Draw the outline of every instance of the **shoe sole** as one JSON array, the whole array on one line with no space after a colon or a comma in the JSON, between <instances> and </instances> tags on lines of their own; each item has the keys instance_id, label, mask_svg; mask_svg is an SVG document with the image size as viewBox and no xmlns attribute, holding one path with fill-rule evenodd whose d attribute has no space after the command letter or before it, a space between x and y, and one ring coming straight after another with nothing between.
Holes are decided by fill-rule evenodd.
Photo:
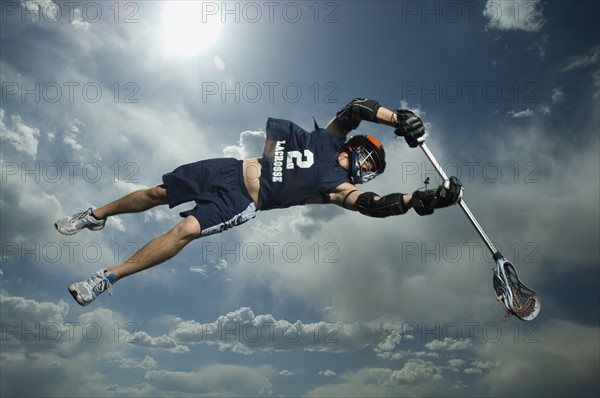
<instances>
[{"instance_id":1,"label":"shoe sole","mask_svg":"<svg viewBox=\"0 0 600 398\"><path fill-rule=\"evenodd\" d=\"M82 229L77 230L73 231L63 230L60 229L57 223L54 224L56 230L60 233L64 235L71 236L76 234L82 230ZM92 226L84 227L86 228L93 231L98 231L103 229L105 225L104 224L100 226L96 226L90 227Z\"/></svg>"},{"instance_id":2,"label":"shoe sole","mask_svg":"<svg viewBox=\"0 0 600 398\"><path fill-rule=\"evenodd\" d=\"M73 231L61 230L56 222L54 225L56 230L60 233L68 236L73 235L79 232L80 230Z\"/></svg>"},{"instance_id":3,"label":"shoe sole","mask_svg":"<svg viewBox=\"0 0 600 398\"><path fill-rule=\"evenodd\" d=\"M78 292L74 289L72 289L72 286L74 285L69 285L68 289L69 291L69 292L75 300L80 306L85 306L90 303L83 303L79 300L79 296Z\"/></svg>"}]
</instances>

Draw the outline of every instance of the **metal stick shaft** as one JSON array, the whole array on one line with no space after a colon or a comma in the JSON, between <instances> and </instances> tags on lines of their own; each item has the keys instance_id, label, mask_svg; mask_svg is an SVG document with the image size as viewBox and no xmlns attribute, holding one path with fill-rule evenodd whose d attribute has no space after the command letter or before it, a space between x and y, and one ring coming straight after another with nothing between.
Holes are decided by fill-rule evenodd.
<instances>
[{"instance_id":1,"label":"metal stick shaft","mask_svg":"<svg viewBox=\"0 0 600 398\"><path fill-rule=\"evenodd\" d=\"M493 255L497 254L497 250L492 243L484 231L471 212L463 198L459 203L460 206L467 217L485 243L486 245ZM420 145L422 150L433 165L436 170L441 177L445 180L449 179L427 146L424 143Z\"/></svg>"}]
</instances>

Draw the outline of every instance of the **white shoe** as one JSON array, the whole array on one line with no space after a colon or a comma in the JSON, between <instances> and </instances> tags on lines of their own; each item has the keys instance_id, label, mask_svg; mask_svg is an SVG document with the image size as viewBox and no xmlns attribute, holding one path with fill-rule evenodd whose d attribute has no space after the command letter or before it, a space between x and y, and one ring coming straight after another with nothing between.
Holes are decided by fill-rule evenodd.
<instances>
[{"instance_id":1,"label":"white shoe","mask_svg":"<svg viewBox=\"0 0 600 398\"><path fill-rule=\"evenodd\" d=\"M68 289L73 297L80 305L85 306L91 303L98 295L107 290L111 296L112 294L112 283L106 278L105 273L106 270L99 270L86 280L69 285Z\"/></svg>"},{"instance_id":2,"label":"white shoe","mask_svg":"<svg viewBox=\"0 0 600 398\"><path fill-rule=\"evenodd\" d=\"M99 220L92 216L92 209L90 208L86 211L77 213L70 217L62 218L55 222L55 228L61 233L65 235L73 235L85 228L95 231L103 229L107 220Z\"/></svg>"}]
</instances>

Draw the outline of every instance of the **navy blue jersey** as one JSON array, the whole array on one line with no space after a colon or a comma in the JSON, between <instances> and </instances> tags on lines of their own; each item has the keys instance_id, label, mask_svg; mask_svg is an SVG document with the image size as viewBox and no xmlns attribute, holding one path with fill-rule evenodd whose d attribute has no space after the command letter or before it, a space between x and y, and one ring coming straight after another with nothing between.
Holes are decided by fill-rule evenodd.
<instances>
[{"instance_id":1,"label":"navy blue jersey","mask_svg":"<svg viewBox=\"0 0 600 398\"><path fill-rule=\"evenodd\" d=\"M260 187L261 195L261 211L276 208L284 208L296 205L304 205L309 199L329 192L339 185L350 181L348 173L337 161L345 141L334 134L324 129L318 129L310 133L291 122L286 120L269 118L266 127L266 140L263 153Z\"/></svg>"}]
</instances>

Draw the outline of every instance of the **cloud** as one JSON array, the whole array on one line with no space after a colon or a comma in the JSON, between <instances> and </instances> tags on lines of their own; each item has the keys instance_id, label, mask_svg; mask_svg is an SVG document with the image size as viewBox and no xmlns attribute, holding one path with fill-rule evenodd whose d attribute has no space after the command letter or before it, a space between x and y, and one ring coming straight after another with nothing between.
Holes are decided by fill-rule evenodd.
<instances>
[{"instance_id":1,"label":"cloud","mask_svg":"<svg viewBox=\"0 0 600 398\"><path fill-rule=\"evenodd\" d=\"M508 115L514 118L524 118L531 117L535 114L534 113L531 109L527 108L527 109L520 111L511 110L507 112L507 116Z\"/></svg>"},{"instance_id":2,"label":"cloud","mask_svg":"<svg viewBox=\"0 0 600 398\"><path fill-rule=\"evenodd\" d=\"M189 267L190 272L199 274L201 277L205 278L208 276L207 273L207 266L205 265L195 265Z\"/></svg>"},{"instance_id":3,"label":"cloud","mask_svg":"<svg viewBox=\"0 0 600 398\"><path fill-rule=\"evenodd\" d=\"M479 374L483 373L484 370L488 370L496 368L502 365L502 363L498 361L495 362L491 361L486 361L484 362L480 361L476 361L471 364L471 367L464 369L464 373L471 374Z\"/></svg>"},{"instance_id":4,"label":"cloud","mask_svg":"<svg viewBox=\"0 0 600 398\"><path fill-rule=\"evenodd\" d=\"M158 208L154 208L156 209L151 209L143 213L144 222L154 221L158 221L158 222L166 220L175 220L177 219L174 214L169 212L164 209ZM128 185L127 190L131 190L131 185Z\"/></svg>"},{"instance_id":5,"label":"cloud","mask_svg":"<svg viewBox=\"0 0 600 398\"><path fill-rule=\"evenodd\" d=\"M75 119L68 123L67 128L64 132L63 138L63 142L73 150L82 150L82 145L77 141L77 137L81 132L81 127L85 127L85 124L78 119Z\"/></svg>"},{"instance_id":6,"label":"cloud","mask_svg":"<svg viewBox=\"0 0 600 398\"><path fill-rule=\"evenodd\" d=\"M9 142L16 150L24 153L35 159L37 154L39 140L38 139L40 133L39 129L26 125L23 121L20 115L14 115L10 116L10 123L8 121L4 110L0 108L0 137L1 139Z\"/></svg>"},{"instance_id":7,"label":"cloud","mask_svg":"<svg viewBox=\"0 0 600 398\"><path fill-rule=\"evenodd\" d=\"M518 179L506 184L494 184L485 192L478 192L479 214L502 214L501 218L495 217L494 239L498 240L503 239L514 242L529 242L538 248L540 255L536 262L549 261L556 262L557 269L567 270L562 264L584 267L597 263L597 251L594 255L588 248L598 236L597 228L593 226L599 218L599 211L593 203L598 197L598 183L591 170L598 170L598 136L592 133L598 126L593 116L574 127L585 132L582 137L583 142L576 145L566 145L564 141L549 133L542 122L534 118L530 126L524 129L502 129L503 137L495 142L494 149L498 159L507 164L529 165L535 169L529 176L538 175L534 178L527 178L521 173ZM560 225L566 222L573 226L572 234L555 233L553 229L548 229L547 225ZM550 198L543 206L527 206L533 198L542 196ZM557 240L577 248L577 254L571 251L566 252L555 245ZM531 258L527 260L521 256L521 261L527 261L526 268L536 267ZM486 200L496 203L495 208L485 205ZM570 208L568 215L562 212L559 208ZM597 182L590 184L579 184L581 180ZM499 209L497 203L506 203L506 207ZM572 175L579 175L581 179L573 180ZM592 116L590 111L581 111ZM512 234L512 240L509 239L507 234Z\"/></svg>"},{"instance_id":8,"label":"cloud","mask_svg":"<svg viewBox=\"0 0 600 398\"><path fill-rule=\"evenodd\" d=\"M369 367L336 375L336 383L322 385L308 392L306 396L426 396L445 395L454 388L467 388L476 396L504 396L516 390L525 395L570 395L583 396L594 395L598 387L597 374L599 370L597 355L599 347L598 328L594 326L585 326L563 321L551 321L543 324L514 324L506 326L506 339L490 341L474 341L465 354L458 357L458 352L453 352L451 357L427 360L411 357L394 367L379 368ZM562 349L560 342L569 341L569 350ZM564 362L574 365L565 369ZM525 380L523 374L529 375Z\"/></svg>"},{"instance_id":9,"label":"cloud","mask_svg":"<svg viewBox=\"0 0 600 398\"><path fill-rule=\"evenodd\" d=\"M156 368L158 365L157 361L155 359L148 355L146 355L143 360L139 363L134 365L135 368L150 369Z\"/></svg>"},{"instance_id":10,"label":"cloud","mask_svg":"<svg viewBox=\"0 0 600 398\"><path fill-rule=\"evenodd\" d=\"M446 337L442 340L435 340L426 344L425 343L425 347L431 350L436 351L440 350L449 351L455 351L467 349L471 345L471 341L468 339L455 339L450 337Z\"/></svg>"},{"instance_id":11,"label":"cloud","mask_svg":"<svg viewBox=\"0 0 600 398\"><path fill-rule=\"evenodd\" d=\"M126 369L133 369L137 368L146 369L155 369L158 367L158 363L152 356L146 355L142 360L134 358L130 358L122 357L113 359L112 362L116 364L120 367Z\"/></svg>"},{"instance_id":12,"label":"cloud","mask_svg":"<svg viewBox=\"0 0 600 398\"><path fill-rule=\"evenodd\" d=\"M523 395L582 396L595 396L598 390L598 375L600 371L598 356L600 348L599 330L597 326L587 326L560 320L550 320L530 329L528 339L524 327L514 336L521 342L516 344L485 344L476 349L479 360L471 362L465 372L478 374L486 370L484 375L478 378L473 388L486 390L488 395L498 396L517 391ZM527 374L527 378L523 379L522 374ZM565 362L571 365L565 367Z\"/></svg>"},{"instance_id":13,"label":"cloud","mask_svg":"<svg viewBox=\"0 0 600 398\"><path fill-rule=\"evenodd\" d=\"M21 0L21 3L24 9L31 13L34 22L45 21L56 21L60 18L60 14L61 11L59 6L51 0Z\"/></svg>"},{"instance_id":14,"label":"cloud","mask_svg":"<svg viewBox=\"0 0 600 398\"><path fill-rule=\"evenodd\" d=\"M193 321L182 321L166 336L160 336L157 340L165 340L172 344L215 344L223 351L230 351L246 355L259 351L282 351L293 350L343 352L357 350L376 343L387 335L391 330L378 324L360 323L347 324L322 322L312 323L304 323L300 321L291 322L274 318L271 314L257 315L249 308L241 308L221 316L215 322L201 323Z\"/></svg>"},{"instance_id":15,"label":"cloud","mask_svg":"<svg viewBox=\"0 0 600 398\"><path fill-rule=\"evenodd\" d=\"M543 104L538 107L539 115L546 117L552 115L552 111L554 107L561 104L565 101L566 97L563 87L558 86L553 88L549 99L549 103ZM519 113L511 110L508 114L516 118ZM528 108L526 111L531 111L528 116L533 116L536 114Z\"/></svg>"},{"instance_id":16,"label":"cloud","mask_svg":"<svg viewBox=\"0 0 600 398\"><path fill-rule=\"evenodd\" d=\"M329 369L324 370L326 371L319 371L318 374L327 377L331 377L336 376L336 372L333 371Z\"/></svg>"},{"instance_id":17,"label":"cloud","mask_svg":"<svg viewBox=\"0 0 600 398\"><path fill-rule=\"evenodd\" d=\"M275 372L270 366L266 365L249 367L233 365L212 365L193 372L158 370L151 370L146 373L145 380L150 386L158 391L173 393L191 393L197 396L244 396L271 395L273 387L269 379Z\"/></svg>"},{"instance_id":18,"label":"cloud","mask_svg":"<svg viewBox=\"0 0 600 398\"><path fill-rule=\"evenodd\" d=\"M594 99L600 98L600 70L597 65L600 61L600 45L596 45L585 54L576 55L571 57L564 62L562 68L563 72L586 68L595 65L595 67L591 72L592 85L593 87L592 95Z\"/></svg>"},{"instance_id":19,"label":"cloud","mask_svg":"<svg viewBox=\"0 0 600 398\"><path fill-rule=\"evenodd\" d=\"M444 367L438 366L431 362L417 359L407 361L400 369L382 368L367 368L338 375L337 379L343 380L336 384L323 385L308 392L307 396L314 397L330 396L341 397L378 396L428 396L436 392L448 391L449 385L443 378Z\"/></svg>"},{"instance_id":20,"label":"cloud","mask_svg":"<svg viewBox=\"0 0 600 398\"><path fill-rule=\"evenodd\" d=\"M143 331L139 331L134 333L131 337L130 342L137 345L150 348L156 348L165 350L174 353L185 353L189 352L189 348L187 346L178 344L174 339L168 336L164 336L154 337L150 336L147 332Z\"/></svg>"},{"instance_id":21,"label":"cloud","mask_svg":"<svg viewBox=\"0 0 600 398\"><path fill-rule=\"evenodd\" d=\"M77 7L74 7L73 10L72 16L70 17L71 23L72 26L78 29L89 30L92 24L84 19L81 8Z\"/></svg>"},{"instance_id":22,"label":"cloud","mask_svg":"<svg viewBox=\"0 0 600 398\"><path fill-rule=\"evenodd\" d=\"M592 48L585 54L576 55L571 57L565 61L562 67L562 71L569 71L577 69L585 68L600 62L600 45L597 45Z\"/></svg>"},{"instance_id":23,"label":"cloud","mask_svg":"<svg viewBox=\"0 0 600 398\"><path fill-rule=\"evenodd\" d=\"M488 0L484 9L483 14L489 21L486 27L503 31L515 30L529 32L538 32L546 22L542 12L542 2L539 0L526 0L504 1Z\"/></svg>"},{"instance_id":24,"label":"cloud","mask_svg":"<svg viewBox=\"0 0 600 398\"><path fill-rule=\"evenodd\" d=\"M226 156L233 157L239 159L244 159L261 156L266 135L264 131L243 131L241 134L237 145L226 146L223 150L223 154Z\"/></svg>"},{"instance_id":25,"label":"cloud","mask_svg":"<svg viewBox=\"0 0 600 398\"><path fill-rule=\"evenodd\" d=\"M20 244L27 241L33 246L37 242L55 242L50 237L57 233L47 228L40 227L41 220L46 220L46 227L52 227L53 223L61 214L61 206L56 196L46 192L47 185L40 183L41 168L37 163L29 166L25 163L0 159L0 166L3 172L2 193L0 200L2 207L2 221L0 225L0 232L2 236L2 241L7 244ZM3 244L1 253L5 254L7 247Z\"/></svg>"},{"instance_id":26,"label":"cloud","mask_svg":"<svg viewBox=\"0 0 600 398\"><path fill-rule=\"evenodd\" d=\"M394 352L397 346L400 342L401 338L415 338L409 335L402 336L399 330L392 330L390 334L374 348L374 351L377 352L380 357L386 358L401 359L401 354Z\"/></svg>"},{"instance_id":27,"label":"cloud","mask_svg":"<svg viewBox=\"0 0 600 398\"><path fill-rule=\"evenodd\" d=\"M537 53L538 57L540 60L544 60L546 55L546 50L548 46L549 42L549 36L550 35L546 34L542 36L540 40L534 40L528 49Z\"/></svg>"},{"instance_id":28,"label":"cloud","mask_svg":"<svg viewBox=\"0 0 600 398\"><path fill-rule=\"evenodd\" d=\"M62 300L57 304L49 302L40 302L22 297L0 295L0 301L2 304L2 321L18 324L55 323L61 323L69 310L69 305ZM11 338L21 338L21 333L15 334L9 333L4 337ZM7 331L3 329L3 332Z\"/></svg>"},{"instance_id":29,"label":"cloud","mask_svg":"<svg viewBox=\"0 0 600 398\"><path fill-rule=\"evenodd\" d=\"M2 326L1 330L2 352L0 363L2 378L0 385L1 396L105 396L109 380L106 376L98 372L96 366L97 362L118 364L122 369L135 368L147 369L157 366L156 361L149 355L140 360L135 360L134 345L123 344L129 334L119 326L134 325L117 313L106 309L97 309L74 316L69 316L70 306L62 300L57 303L35 300L3 293L0 297L2 309ZM32 371L35 375L35 383L30 383Z\"/></svg>"},{"instance_id":30,"label":"cloud","mask_svg":"<svg viewBox=\"0 0 600 398\"><path fill-rule=\"evenodd\" d=\"M426 112L422 107L420 104L413 105L409 105L408 101L406 99L402 99L400 102L400 108L410 110L422 118L426 117Z\"/></svg>"},{"instance_id":31,"label":"cloud","mask_svg":"<svg viewBox=\"0 0 600 398\"><path fill-rule=\"evenodd\" d=\"M555 87L554 89L553 87L551 99L553 104L559 104L565 101L565 95L564 91L562 87Z\"/></svg>"},{"instance_id":32,"label":"cloud","mask_svg":"<svg viewBox=\"0 0 600 398\"><path fill-rule=\"evenodd\" d=\"M324 206L314 205L312 206L307 206L302 209L302 216L292 221L291 225L300 235L302 237L306 239L311 239L318 231L322 230L324 224L333 220L337 217L345 214L345 210L337 206Z\"/></svg>"},{"instance_id":33,"label":"cloud","mask_svg":"<svg viewBox=\"0 0 600 398\"><path fill-rule=\"evenodd\" d=\"M538 109L539 113L545 116L551 115L552 112L551 111L550 107L546 106L540 106Z\"/></svg>"},{"instance_id":34,"label":"cloud","mask_svg":"<svg viewBox=\"0 0 600 398\"><path fill-rule=\"evenodd\" d=\"M79 360L67 361L51 353L45 353L41 350L32 355L25 355L21 353L4 353L5 343L3 343L3 354L0 362L2 366L2 383L0 383L0 395L5 396L28 396L65 397L88 396L96 395L100 396L105 395L103 383L107 381L90 366L85 364L86 359L92 363L98 360L87 356ZM31 374L35 375L35 383L31 379Z\"/></svg>"},{"instance_id":35,"label":"cloud","mask_svg":"<svg viewBox=\"0 0 600 398\"><path fill-rule=\"evenodd\" d=\"M390 379L395 382L401 384L405 383L412 384L427 380L431 380L433 381L442 379L441 372L441 368L430 362L419 360L411 360L406 363L402 369L395 371L391 374Z\"/></svg>"},{"instance_id":36,"label":"cloud","mask_svg":"<svg viewBox=\"0 0 600 398\"><path fill-rule=\"evenodd\" d=\"M452 368L459 368L464 366L466 362L465 360L456 358L457 359L450 359L448 362Z\"/></svg>"}]
</instances>

